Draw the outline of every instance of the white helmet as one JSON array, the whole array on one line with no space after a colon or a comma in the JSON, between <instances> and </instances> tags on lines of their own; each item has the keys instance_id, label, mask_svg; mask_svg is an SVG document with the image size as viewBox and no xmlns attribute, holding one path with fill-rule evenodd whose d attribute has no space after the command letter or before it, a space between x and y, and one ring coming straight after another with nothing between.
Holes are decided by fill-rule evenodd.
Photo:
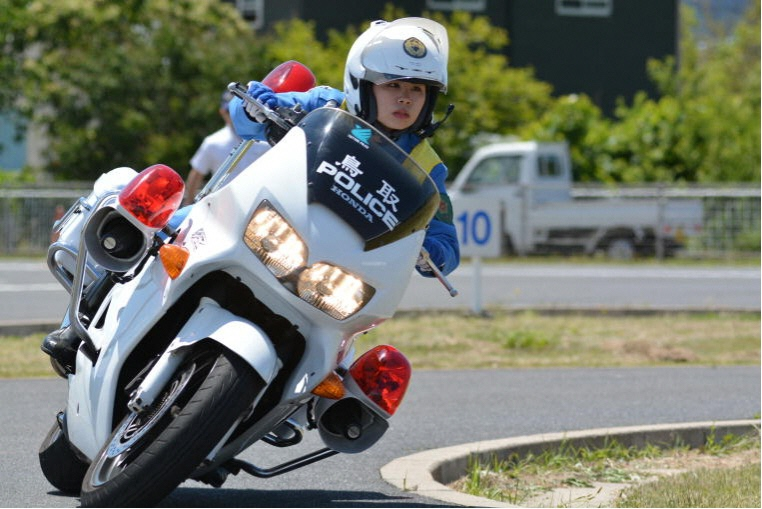
<instances>
[{"instance_id":1,"label":"white helmet","mask_svg":"<svg viewBox=\"0 0 762 509\"><path fill-rule=\"evenodd\" d=\"M411 17L388 22L375 20L366 31L359 36L349 51L345 67L344 90L349 111L371 123L376 120L376 107L370 84L381 84L396 80L409 80L425 84L427 88L427 101L419 117L407 131L417 132L430 124L438 92L446 92L447 86L448 41L446 29L437 22L423 18Z\"/></svg>"}]
</instances>

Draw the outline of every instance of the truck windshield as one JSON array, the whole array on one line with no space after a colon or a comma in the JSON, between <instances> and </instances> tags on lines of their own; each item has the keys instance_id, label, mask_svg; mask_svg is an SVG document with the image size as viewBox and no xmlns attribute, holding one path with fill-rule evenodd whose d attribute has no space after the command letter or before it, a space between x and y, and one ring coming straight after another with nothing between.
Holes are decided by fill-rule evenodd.
<instances>
[{"instance_id":1,"label":"truck windshield","mask_svg":"<svg viewBox=\"0 0 762 509\"><path fill-rule=\"evenodd\" d=\"M499 156L487 158L480 162L472 172L468 180L468 184L475 186L482 187L498 185L515 184L519 181L520 171L523 155L511 155L509 156Z\"/></svg>"}]
</instances>

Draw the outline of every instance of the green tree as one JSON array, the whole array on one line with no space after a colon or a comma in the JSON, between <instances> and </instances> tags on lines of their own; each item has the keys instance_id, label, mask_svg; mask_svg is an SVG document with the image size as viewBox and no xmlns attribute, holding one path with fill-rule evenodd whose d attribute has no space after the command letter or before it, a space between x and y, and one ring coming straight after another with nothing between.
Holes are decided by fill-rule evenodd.
<instances>
[{"instance_id":1,"label":"green tree","mask_svg":"<svg viewBox=\"0 0 762 509\"><path fill-rule=\"evenodd\" d=\"M6 122L14 121L18 123L18 136L23 137L24 119L17 114L19 89L22 82L21 72L23 57L23 30L28 22L28 14L26 8L29 0L0 0L0 84L0 118ZM3 180L13 180L8 176L2 176ZM0 143L0 152L5 148Z\"/></svg>"},{"instance_id":2,"label":"green tree","mask_svg":"<svg viewBox=\"0 0 762 509\"><path fill-rule=\"evenodd\" d=\"M616 119L598 155L597 179L627 182L747 182L760 180L760 2L756 0L730 35L716 34L709 38L699 39L694 30L696 18L692 10L684 7L681 12L680 66L672 56L662 61L649 61L649 72L661 92L661 97L653 101L641 93L636 96L631 105L620 102L615 113Z\"/></svg>"},{"instance_id":3,"label":"green tree","mask_svg":"<svg viewBox=\"0 0 762 509\"><path fill-rule=\"evenodd\" d=\"M527 140L552 141L565 141L569 145L572 161L574 180L584 182L599 180L598 159L601 145L608 142L611 122L603 116L601 111L588 96L573 94L556 98L549 109L533 120L518 128L518 137Z\"/></svg>"},{"instance_id":4,"label":"green tree","mask_svg":"<svg viewBox=\"0 0 762 509\"><path fill-rule=\"evenodd\" d=\"M731 33L698 33L695 12L688 7L681 10L680 66L673 56L648 62L648 72L660 91L660 98L652 99L642 92L635 95L629 105L621 98L612 119L603 118L599 109L585 96L560 97L542 116L522 127L518 134L525 139L569 141L577 180L615 183L670 182L737 182L760 181L760 14L757 0ZM721 27L710 20L709 26Z\"/></svg>"},{"instance_id":5,"label":"green tree","mask_svg":"<svg viewBox=\"0 0 762 509\"><path fill-rule=\"evenodd\" d=\"M296 59L310 66L320 82L341 89L347 49L368 23L330 31L326 39L318 40L313 22L294 19L278 23L270 33L256 35L231 6L218 0L128 0L118 3L105 0L0 0L0 21L5 32L0 59L0 111L19 110L45 128L50 139L48 168L56 177L90 179L115 166L129 165L137 169L161 161L183 172L200 139L219 125L216 107L219 94L228 82L260 79L279 62ZM755 0L746 16L729 36L699 41L690 26L695 20L690 10L683 10L679 66L673 57L649 63L649 71L662 94L657 100L638 93L629 105L621 100L613 118L606 118L586 95L552 97L552 86L536 79L531 68L513 68L504 53L510 37L505 30L492 26L487 18L456 11L448 15L424 13L447 26L450 42L449 91L439 100L435 117L441 118L450 102L457 107L432 141L454 177L484 135L570 142L576 180L612 182L675 182L760 181L760 0ZM389 4L378 16L388 20L406 15Z\"/></svg>"},{"instance_id":6,"label":"green tree","mask_svg":"<svg viewBox=\"0 0 762 509\"><path fill-rule=\"evenodd\" d=\"M24 23L16 32L17 51L23 49L23 111L36 122L46 127L50 143L47 169L57 178L91 179L110 168L126 165L138 169L162 161L184 173L191 155L202 138L221 124L217 111L220 95L229 81L260 74L265 68L258 64L259 45L250 28L230 5L214 0L131 0L117 3L104 0L33 0L26 2L13 2L12 9L25 8Z\"/></svg>"},{"instance_id":7,"label":"green tree","mask_svg":"<svg viewBox=\"0 0 762 509\"><path fill-rule=\"evenodd\" d=\"M0 90L0 112L12 110L18 84L19 76L21 47L19 41L19 32L26 23L26 5L29 0L0 0L0 25L2 29L0 43L0 83L4 83Z\"/></svg>"},{"instance_id":8,"label":"green tree","mask_svg":"<svg viewBox=\"0 0 762 509\"><path fill-rule=\"evenodd\" d=\"M60 178L93 178L106 169L124 164L137 168L160 161L181 170L202 137L217 123L216 100L226 82L260 79L279 62L292 59L302 61L312 69L320 83L342 89L344 61L352 42L368 23L330 31L324 43L316 37L314 23L297 19L278 23L272 32L255 38L231 7L215 0L132 0L118 4L104 0L15 0L17 14L24 17L18 39L24 42L25 112L39 124L46 126L51 142L48 170ZM435 116L441 118L450 102L458 106L433 141L454 176L475 148L472 143L479 133L510 135L554 105L549 84L535 80L532 70L511 68L503 52L509 40L506 32L491 25L487 18L456 11L449 16L430 15L447 26L450 39L449 93L440 98ZM390 19L406 16L402 11L388 4L378 17Z\"/></svg>"},{"instance_id":9,"label":"green tree","mask_svg":"<svg viewBox=\"0 0 762 509\"><path fill-rule=\"evenodd\" d=\"M330 30L326 42L321 42L317 37L314 22L296 18L276 23L272 33L268 37L264 57L273 67L286 60L296 60L305 64L311 69L320 85L326 85L339 89L343 89L343 81L344 65L349 48L361 31L360 27L349 26L342 31Z\"/></svg>"}]
</instances>

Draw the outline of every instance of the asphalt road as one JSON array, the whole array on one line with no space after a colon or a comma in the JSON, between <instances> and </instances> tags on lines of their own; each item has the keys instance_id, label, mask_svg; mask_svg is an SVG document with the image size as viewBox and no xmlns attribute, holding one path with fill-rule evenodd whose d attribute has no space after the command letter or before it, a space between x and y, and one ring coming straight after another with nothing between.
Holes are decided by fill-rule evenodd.
<instances>
[{"instance_id":1,"label":"asphalt road","mask_svg":"<svg viewBox=\"0 0 762 509\"><path fill-rule=\"evenodd\" d=\"M425 309L429 306L448 309L457 308L470 309L493 306L510 309L696 310L760 310L760 267L693 267L633 265L623 266L610 265L538 264L531 263L493 264L482 263L480 272L472 265L465 265L451 274L450 281L459 291L459 295L452 299L437 280L413 277L400 309Z\"/></svg>"},{"instance_id":2,"label":"asphalt road","mask_svg":"<svg viewBox=\"0 0 762 509\"><path fill-rule=\"evenodd\" d=\"M413 275L400 306L400 310L431 309L466 309L477 310L492 306L515 309L702 310L760 310L760 267L718 267L632 266L515 263L495 265L485 263L478 278L473 265L465 264L450 275L450 280L461 293L452 299L438 281ZM0 323L32 321L57 322L64 313L68 302L68 295L48 271L43 261L0 262Z\"/></svg>"},{"instance_id":3,"label":"asphalt road","mask_svg":"<svg viewBox=\"0 0 762 509\"><path fill-rule=\"evenodd\" d=\"M360 455L342 455L268 481L245 476L232 477L221 490L190 482L183 485L166 500L164 506L205 507L376 507L439 507L443 503L394 488L380 479L379 468L393 459L423 450L482 440L581 429L663 423L752 418L760 414L760 369L756 367L609 369L575 369L415 372L405 403L392 420L389 432L377 446ZM482 305L515 308L760 310L760 268L701 268L546 265L522 264L485 265L477 280L472 266L462 266L450 278L461 293L452 299L436 281L413 277L400 309L443 308L473 308L477 294ZM76 507L79 500L56 493L40 473L36 452L65 396L65 382L59 379L36 380L0 380L0 445L5 456L0 465L0 507ZM56 322L66 309L66 294L41 262L0 262L0 323L24 321ZM317 436L311 436L297 452L256 445L242 458L267 468L321 446Z\"/></svg>"},{"instance_id":4,"label":"asphalt road","mask_svg":"<svg viewBox=\"0 0 762 509\"><path fill-rule=\"evenodd\" d=\"M245 476L231 477L223 488L215 489L193 482L183 483L162 505L169 507L440 507L443 503L398 490L381 479L378 470L392 459L428 449L482 440L603 427L752 418L760 414L760 371L758 366L744 367L687 367L611 369L566 369L447 371L415 372L404 404L393 418L389 432L376 446L362 454L336 456L314 465L266 481ZM47 483L39 469L36 452L65 396L65 382L60 379L0 380L0 445L4 456L0 466L0 507L77 507L79 499L62 496ZM245 459L266 468L307 451L287 451L257 445L244 454ZM307 446L318 447L316 435L305 440Z\"/></svg>"}]
</instances>

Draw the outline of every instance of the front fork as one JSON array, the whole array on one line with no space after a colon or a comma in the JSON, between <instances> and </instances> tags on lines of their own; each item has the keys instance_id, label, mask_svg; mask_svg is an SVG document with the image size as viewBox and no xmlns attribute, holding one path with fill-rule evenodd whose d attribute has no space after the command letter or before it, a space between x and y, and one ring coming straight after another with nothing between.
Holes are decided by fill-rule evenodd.
<instances>
[{"instance_id":1,"label":"front fork","mask_svg":"<svg viewBox=\"0 0 762 509\"><path fill-rule=\"evenodd\" d=\"M174 350L168 350L163 353L152 367L135 391L133 391L127 404L128 408L132 411L137 413L141 413L150 408L160 392L167 384L181 364L185 356L186 349L176 349Z\"/></svg>"}]
</instances>

